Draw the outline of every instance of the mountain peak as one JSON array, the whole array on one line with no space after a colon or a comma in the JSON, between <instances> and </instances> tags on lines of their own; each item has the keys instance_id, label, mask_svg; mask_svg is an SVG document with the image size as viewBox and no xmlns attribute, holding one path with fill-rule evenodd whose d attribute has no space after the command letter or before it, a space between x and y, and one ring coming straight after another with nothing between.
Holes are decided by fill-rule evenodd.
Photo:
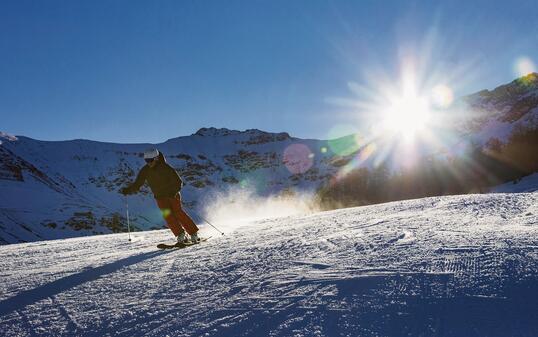
<instances>
[{"instance_id":1,"label":"mountain peak","mask_svg":"<svg viewBox=\"0 0 538 337\"><path fill-rule=\"evenodd\" d=\"M519 90L526 90L533 87L538 86L538 73L533 72L526 75L519 77L515 79L510 82L500 85L491 90L485 89L479 92L480 93L486 92L487 93L491 93L508 89L514 90L516 88Z\"/></svg>"},{"instance_id":2,"label":"mountain peak","mask_svg":"<svg viewBox=\"0 0 538 337\"><path fill-rule=\"evenodd\" d=\"M480 102L485 99L490 100L494 103L505 102L510 102L525 96L529 96L538 95L538 73L529 73L529 74L516 79L509 83L497 87L492 90L483 90L465 97L464 100L473 103Z\"/></svg>"},{"instance_id":3,"label":"mountain peak","mask_svg":"<svg viewBox=\"0 0 538 337\"><path fill-rule=\"evenodd\" d=\"M519 80L527 81L538 82L538 73L534 72L532 72L516 80L516 81Z\"/></svg>"},{"instance_id":4,"label":"mountain peak","mask_svg":"<svg viewBox=\"0 0 538 337\"><path fill-rule=\"evenodd\" d=\"M517 88L522 91L538 88L538 73L533 72L521 77L516 79L507 85L508 86L515 88Z\"/></svg>"},{"instance_id":5,"label":"mountain peak","mask_svg":"<svg viewBox=\"0 0 538 337\"><path fill-rule=\"evenodd\" d=\"M213 127L205 128L206 127L199 129L194 135L211 137L220 136L225 136L242 133L240 131L236 130L232 130L225 128L217 128Z\"/></svg>"},{"instance_id":6,"label":"mountain peak","mask_svg":"<svg viewBox=\"0 0 538 337\"><path fill-rule=\"evenodd\" d=\"M252 138L253 137L262 137L273 136L277 138L278 140L282 140L290 138L289 134L285 132L277 133L273 133L264 131L257 129L248 129L244 131L232 130L225 128L220 128L210 127L208 128L202 128L197 131L194 135L209 137L225 136L234 135L238 135L242 134L247 135Z\"/></svg>"}]
</instances>

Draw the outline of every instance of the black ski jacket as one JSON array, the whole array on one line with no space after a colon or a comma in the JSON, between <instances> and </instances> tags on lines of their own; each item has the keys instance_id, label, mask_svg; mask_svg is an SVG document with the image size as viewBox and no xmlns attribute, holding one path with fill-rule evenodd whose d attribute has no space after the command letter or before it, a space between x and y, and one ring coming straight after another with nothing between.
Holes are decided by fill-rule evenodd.
<instances>
[{"instance_id":1,"label":"black ski jacket","mask_svg":"<svg viewBox=\"0 0 538 337\"><path fill-rule=\"evenodd\" d=\"M147 164L142 168L133 184L126 188L131 193L136 193L146 181L154 195L155 198L170 197L174 197L181 189L183 182L175 170L166 161L164 156L160 151L159 156L159 162L152 168Z\"/></svg>"}]
</instances>

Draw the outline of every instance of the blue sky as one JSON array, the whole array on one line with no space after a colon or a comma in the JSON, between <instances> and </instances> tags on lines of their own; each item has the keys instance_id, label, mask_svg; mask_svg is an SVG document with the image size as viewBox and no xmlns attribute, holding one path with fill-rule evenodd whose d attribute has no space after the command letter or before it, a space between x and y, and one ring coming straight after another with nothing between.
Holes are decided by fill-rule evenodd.
<instances>
[{"instance_id":1,"label":"blue sky","mask_svg":"<svg viewBox=\"0 0 538 337\"><path fill-rule=\"evenodd\" d=\"M518 77L517 62L522 58L532 65L538 62L538 3L534 1L317 1L45 1L17 1L0 1L0 131L44 140L87 139L117 142L160 142L170 138L194 133L198 128L212 126L243 130L253 128L276 132L285 131L302 138L327 138L336 126L355 124L362 111L351 111L334 102L342 99L361 100L361 93L350 89L354 85L375 91L379 78L398 81L402 59L413 59L427 82L428 74L435 73L437 80L445 75L456 97L486 88L491 89Z\"/></svg>"}]
</instances>

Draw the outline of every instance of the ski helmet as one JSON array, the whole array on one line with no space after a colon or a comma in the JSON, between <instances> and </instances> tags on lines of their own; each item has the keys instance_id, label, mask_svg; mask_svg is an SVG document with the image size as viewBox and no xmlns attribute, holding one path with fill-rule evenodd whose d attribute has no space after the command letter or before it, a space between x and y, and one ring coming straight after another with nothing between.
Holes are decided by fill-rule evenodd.
<instances>
[{"instance_id":1,"label":"ski helmet","mask_svg":"<svg viewBox=\"0 0 538 337\"><path fill-rule=\"evenodd\" d=\"M144 159L153 159L159 156L159 151L157 149L153 148L149 149L148 148L145 152L144 150Z\"/></svg>"}]
</instances>

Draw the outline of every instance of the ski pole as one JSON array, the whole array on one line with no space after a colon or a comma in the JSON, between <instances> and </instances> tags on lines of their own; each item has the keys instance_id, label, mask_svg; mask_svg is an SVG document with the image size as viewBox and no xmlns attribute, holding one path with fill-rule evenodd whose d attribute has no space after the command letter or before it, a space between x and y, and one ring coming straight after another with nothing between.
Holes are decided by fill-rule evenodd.
<instances>
[{"instance_id":1,"label":"ski pole","mask_svg":"<svg viewBox=\"0 0 538 337\"><path fill-rule=\"evenodd\" d=\"M126 213L127 218L128 232L128 241L131 242L130 229L129 211L127 199L125 196Z\"/></svg>"},{"instance_id":2,"label":"ski pole","mask_svg":"<svg viewBox=\"0 0 538 337\"><path fill-rule=\"evenodd\" d=\"M199 214L194 211L191 209L190 211L196 215L200 218L205 222L211 226L222 235L224 235L224 232L221 231L210 222Z\"/></svg>"}]
</instances>

